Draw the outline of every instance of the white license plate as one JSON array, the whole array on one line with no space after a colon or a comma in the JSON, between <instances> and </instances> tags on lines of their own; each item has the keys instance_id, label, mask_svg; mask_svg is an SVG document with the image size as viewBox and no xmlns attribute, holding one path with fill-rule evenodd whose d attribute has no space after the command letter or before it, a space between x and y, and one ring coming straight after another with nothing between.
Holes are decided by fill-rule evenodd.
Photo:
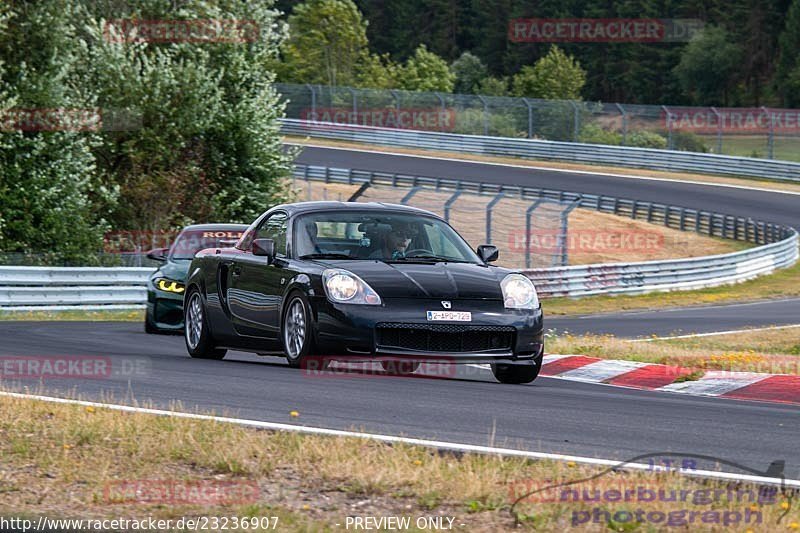
<instances>
[{"instance_id":1,"label":"white license plate","mask_svg":"<svg viewBox=\"0 0 800 533\"><path fill-rule=\"evenodd\" d=\"M427 321L446 321L471 322L471 312L453 311L427 311Z\"/></svg>"}]
</instances>

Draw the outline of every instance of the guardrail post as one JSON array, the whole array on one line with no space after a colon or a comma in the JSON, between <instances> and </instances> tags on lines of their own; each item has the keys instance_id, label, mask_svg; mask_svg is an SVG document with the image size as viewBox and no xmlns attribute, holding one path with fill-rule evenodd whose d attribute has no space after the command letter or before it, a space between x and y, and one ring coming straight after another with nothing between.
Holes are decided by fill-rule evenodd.
<instances>
[{"instance_id":1,"label":"guardrail post","mask_svg":"<svg viewBox=\"0 0 800 533\"><path fill-rule=\"evenodd\" d=\"M623 128L622 135L622 143L621 141L622 146L626 146L627 137L628 129L628 116L621 103L617 103L616 106L620 112L622 116L622 124Z\"/></svg>"},{"instance_id":2,"label":"guardrail post","mask_svg":"<svg viewBox=\"0 0 800 533\"><path fill-rule=\"evenodd\" d=\"M527 108L528 114L528 137L529 139L533 138L533 109L531 104L529 100L525 97L523 97L522 100L525 104Z\"/></svg>"},{"instance_id":3,"label":"guardrail post","mask_svg":"<svg viewBox=\"0 0 800 533\"><path fill-rule=\"evenodd\" d=\"M506 195L502 190L487 204L486 209L486 243L491 245L492 239L491 240L492 233L492 211L495 206Z\"/></svg>"},{"instance_id":4,"label":"guardrail post","mask_svg":"<svg viewBox=\"0 0 800 533\"><path fill-rule=\"evenodd\" d=\"M680 220L679 227L681 231L685 231L685 216L686 216L685 212L685 208L681 208L680 211Z\"/></svg>"},{"instance_id":5,"label":"guardrail post","mask_svg":"<svg viewBox=\"0 0 800 533\"><path fill-rule=\"evenodd\" d=\"M541 198L529 206L526 211L525 236L525 263L527 269L531 268L530 248L531 226L531 220L532 212L546 199Z\"/></svg>"},{"instance_id":6,"label":"guardrail post","mask_svg":"<svg viewBox=\"0 0 800 533\"><path fill-rule=\"evenodd\" d=\"M446 202L444 206L444 220L449 223L451 206L464 191L458 188L450 197Z\"/></svg>"},{"instance_id":7,"label":"guardrail post","mask_svg":"<svg viewBox=\"0 0 800 533\"><path fill-rule=\"evenodd\" d=\"M423 187L418 186L414 186L400 201L400 203L404 205Z\"/></svg>"},{"instance_id":8,"label":"guardrail post","mask_svg":"<svg viewBox=\"0 0 800 533\"><path fill-rule=\"evenodd\" d=\"M715 114L717 121L717 154L722 154L722 123L721 114L717 111L715 107L711 107L712 112Z\"/></svg>"}]
</instances>

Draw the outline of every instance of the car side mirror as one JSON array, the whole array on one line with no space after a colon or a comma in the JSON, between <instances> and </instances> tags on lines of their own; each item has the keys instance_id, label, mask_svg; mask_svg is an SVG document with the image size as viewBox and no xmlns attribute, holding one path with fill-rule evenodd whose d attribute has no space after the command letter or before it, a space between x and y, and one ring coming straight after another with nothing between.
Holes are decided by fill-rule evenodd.
<instances>
[{"instance_id":1,"label":"car side mirror","mask_svg":"<svg viewBox=\"0 0 800 533\"><path fill-rule=\"evenodd\" d=\"M496 261L499 257L499 251L497 247L493 245L485 245L487 244L478 246L477 253L482 260L486 263Z\"/></svg>"},{"instance_id":2,"label":"car side mirror","mask_svg":"<svg viewBox=\"0 0 800 533\"><path fill-rule=\"evenodd\" d=\"M169 249L167 248L158 248L149 251L146 255L147 258L158 261L166 261Z\"/></svg>"},{"instance_id":3,"label":"car side mirror","mask_svg":"<svg viewBox=\"0 0 800 533\"><path fill-rule=\"evenodd\" d=\"M274 240L261 238L259 239L254 239L252 243L252 252L254 256L264 256L268 258L268 262L271 263L275 257L275 247Z\"/></svg>"}]
</instances>

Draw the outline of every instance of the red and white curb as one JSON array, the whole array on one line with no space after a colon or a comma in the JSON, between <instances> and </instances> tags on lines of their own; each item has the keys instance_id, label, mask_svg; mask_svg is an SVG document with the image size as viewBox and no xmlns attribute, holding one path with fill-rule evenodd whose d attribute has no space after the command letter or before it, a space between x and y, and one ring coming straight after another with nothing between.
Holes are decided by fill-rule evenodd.
<instances>
[{"instance_id":1,"label":"red and white curb","mask_svg":"<svg viewBox=\"0 0 800 533\"><path fill-rule=\"evenodd\" d=\"M694 395L786 403L800 405L800 376L712 370L704 371L698 379L688 379L684 377L697 373L698 369L622 360L609 360L577 355L545 355L540 375L554 378L593 383L600 383L637 389L661 391Z\"/></svg>"}]
</instances>

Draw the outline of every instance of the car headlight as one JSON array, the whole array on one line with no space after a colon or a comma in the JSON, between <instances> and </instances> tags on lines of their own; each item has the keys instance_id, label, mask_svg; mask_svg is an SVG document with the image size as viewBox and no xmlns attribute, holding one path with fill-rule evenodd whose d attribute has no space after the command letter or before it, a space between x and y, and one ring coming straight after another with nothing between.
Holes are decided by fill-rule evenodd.
<instances>
[{"instance_id":1,"label":"car headlight","mask_svg":"<svg viewBox=\"0 0 800 533\"><path fill-rule=\"evenodd\" d=\"M509 274L502 280L501 285L505 307L513 309L537 309L539 305L538 295L534 286L530 279L521 274Z\"/></svg>"},{"instance_id":2,"label":"car headlight","mask_svg":"<svg viewBox=\"0 0 800 533\"><path fill-rule=\"evenodd\" d=\"M159 278L155 280L155 285L158 289L162 291L180 294L184 292L185 288L184 284L180 282L164 278Z\"/></svg>"},{"instance_id":3,"label":"car headlight","mask_svg":"<svg viewBox=\"0 0 800 533\"><path fill-rule=\"evenodd\" d=\"M324 288L327 296L332 302L341 303L361 304L372 305L380 305L381 301L380 297L369 285L356 275L346 270L340 269L326 269L322 275Z\"/></svg>"}]
</instances>

